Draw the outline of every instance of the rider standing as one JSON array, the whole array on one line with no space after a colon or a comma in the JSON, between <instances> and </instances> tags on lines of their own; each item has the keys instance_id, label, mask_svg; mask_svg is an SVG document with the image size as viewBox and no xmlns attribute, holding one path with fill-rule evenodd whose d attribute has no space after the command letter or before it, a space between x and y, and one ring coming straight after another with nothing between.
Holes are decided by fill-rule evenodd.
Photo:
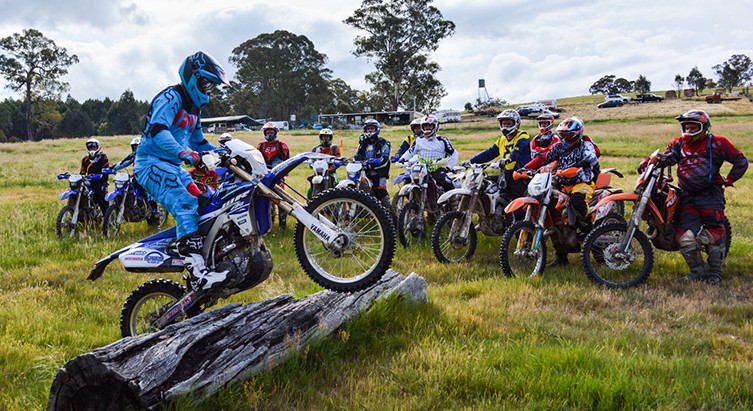
<instances>
[{"instance_id":1,"label":"rider standing","mask_svg":"<svg viewBox=\"0 0 753 411\"><path fill-rule=\"evenodd\" d=\"M108 189L108 175L103 173L104 169L109 167L109 160L106 154L101 151L101 143L95 138L91 138L86 142L87 156L83 157L81 163L80 174L89 175L101 174L100 180L89 180L89 186L93 191L95 201L104 215L109 205L105 199Z\"/></svg>"},{"instance_id":2,"label":"rider standing","mask_svg":"<svg viewBox=\"0 0 753 411\"><path fill-rule=\"evenodd\" d=\"M198 231L198 196L200 191L187 172L181 166L182 162L192 166L201 165L201 159L198 152L217 149L205 139L201 125L201 107L210 101L209 93L215 86L222 85L230 86L223 69L215 59L206 53L199 51L185 59L179 70L181 82L163 90L152 100L141 142L137 149L134 170L137 181L153 196L157 199L176 220L177 239L177 251L185 261L191 286L196 290L207 289L223 284L228 278L228 271L216 272L207 267L202 253L204 238ZM195 151L188 151L188 147Z\"/></svg>"},{"instance_id":3,"label":"rider standing","mask_svg":"<svg viewBox=\"0 0 753 411\"><path fill-rule=\"evenodd\" d=\"M264 140L258 144L257 149L263 154L267 167L271 169L286 160L290 157L289 149L287 144L278 139L279 127L273 122L267 122L262 127L262 131ZM278 207L279 213L279 225L281 229L285 229L287 213Z\"/></svg>"},{"instance_id":4,"label":"rider standing","mask_svg":"<svg viewBox=\"0 0 753 411\"><path fill-rule=\"evenodd\" d=\"M711 123L709 115L703 110L692 110L676 117L682 129L682 136L672 140L663 154L662 165L677 165L678 184L680 188L680 200L675 218L675 237L691 273L681 279L685 281L705 281L712 284L719 284L721 280L722 268L726 252L724 220L724 210L725 206L724 189L742 177L748 168L748 161L744 154L725 137L710 134ZM723 178L719 170L725 161L731 163L732 167L727 176ZM708 254L708 271L701 251L705 247ZM645 159L639 168L641 172L647 163Z\"/></svg>"},{"instance_id":5,"label":"rider standing","mask_svg":"<svg viewBox=\"0 0 753 411\"><path fill-rule=\"evenodd\" d=\"M390 143L385 139L380 137L379 134L381 127L377 120L369 119L363 123L363 133L359 139L359 145L354 156L354 160L364 162L366 177L372 182L372 194L387 207L390 207L390 202L387 190L387 179L389 178L390 160Z\"/></svg>"},{"instance_id":6,"label":"rider standing","mask_svg":"<svg viewBox=\"0 0 753 411\"><path fill-rule=\"evenodd\" d=\"M454 148L448 138L438 135L439 123L438 119L432 115L427 115L420 120L420 126L422 131L422 135L413 144L401 157L398 161L403 162L416 155L425 160L431 160L449 158L446 167L435 165L430 166L429 170L434 181L446 191L451 190L455 188L453 182L447 175L447 169L455 166L458 159L458 153ZM429 193L431 206L436 204L436 192Z\"/></svg>"},{"instance_id":7,"label":"rider standing","mask_svg":"<svg viewBox=\"0 0 753 411\"><path fill-rule=\"evenodd\" d=\"M519 129L521 121L520 116L517 111L511 109L507 109L500 113L497 118L502 135L491 147L471 158L470 163L486 163L500 157L506 160L504 172L504 180L500 180L500 189L504 189L509 194L510 198L517 198L523 196L527 188L527 184L526 180L513 180L512 175L514 171L530 161L531 157L530 144L530 139L527 132ZM506 182L506 187L501 183Z\"/></svg>"}]
</instances>

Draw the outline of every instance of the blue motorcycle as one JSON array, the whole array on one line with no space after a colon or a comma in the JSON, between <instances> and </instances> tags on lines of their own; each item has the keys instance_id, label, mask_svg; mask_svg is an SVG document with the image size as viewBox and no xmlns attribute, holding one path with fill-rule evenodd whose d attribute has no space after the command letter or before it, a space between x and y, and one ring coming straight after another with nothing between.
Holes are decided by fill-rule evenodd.
<instances>
[{"instance_id":1,"label":"blue motorcycle","mask_svg":"<svg viewBox=\"0 0 753 411\"><path fill-rule=\"evenodd\" d=\"M277 185L292 169L320 154L302 153L268 170L261 153L255 147L240 140L231 140L225 144L225 153L205 153L201 159L210 168L220 165L229 169L234 179L209 192L200 203L199 232L205 236L203 254L208 267L221 271L230 270L232 280L224 287L207 291L193 290L184 275L185 285L166 279L148 281L133 291L124 304L120 318L121 333L124 337L156 331L176 322L195 315L214 305L221 299L256 286L267 278L273 267L272 255L263 238L270 228L269 208L272 202L298 220L294 235L294 246L297 258L306 274L321 287L340 292L351 292L364 289L378 281L390 266L395 250L395 236L390 219L385 209L370 195L351 189L332 189L324 191L303 205ZM121 249L97 262L88 279L94 280L100 277L110 262L118 258L129 272L182 272L185 263L176 250L176 231L173 227Z\"/></svg>"},{"instance_id":2,"label":"blue motorcycle","mask_svg":"<svg viewBox=\"0 0 753 411\"><path fill-rule=\"evenodd\" d=\"M88 175L63 173L57 175L57 180L68 180L69 184L69 189L59 195L59 199L66 202L59 212L56 221L56 233L58 237L62 238L66 236L70 238L75 237L77 233L86 232L87 228L101 227L103 217L100 209L95 200L93 191L90 187L90 181L96 181L104 177L100 174L94 174Z\"/></svg>"},{"instance_id":3,"label":"blue motorcycle","mask_svg":"<svg viewBox=\"0 0 753 411\"><path fill-rule=\"evenodd\" d=\"M103 232L106 237L113 237L117 235L123 221L130 222L137 222L146 221L149 226L158 230L167 220L168 215L164 207L143 189L128 172L117 172L114 177L114 190L104 197L110 204L104 215Z\"/></svg>"}]
</instances>

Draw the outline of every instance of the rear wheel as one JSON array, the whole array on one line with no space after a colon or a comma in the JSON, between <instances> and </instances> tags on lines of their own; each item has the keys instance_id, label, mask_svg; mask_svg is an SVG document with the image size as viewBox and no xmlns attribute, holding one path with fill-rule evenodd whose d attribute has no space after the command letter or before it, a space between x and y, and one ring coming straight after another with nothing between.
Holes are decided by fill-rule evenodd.
<instances>
[{"instance_id":1,"label":"rear wheel","mask_svg":"<svg viewBox=\"0 0 753 411\"><path fill-rule=\"evenodd\" d=\"M470 218L472 216L460 211L453 211L442 215L435 226L432 232L431 243L434 254L438 261L444 263L452 263L470 260L475 253L477 242L477 234L472 221L469 223L465 221L466 217ZM468 224L468 235L462 238L460 234L466 224Z\"/></svg>"},{"instance_id":2,"label":"rear wheel","mask_svg":"<svg viewBox=\"0 0 753 411\"><path fill-rule=\"evenodd\" d=\"M514 222L507 230L502 237L500 248L500 264L504 273L509 277L524 276L534 276L542 273L545 267L547 249L545 238L541 238L536 250L533 250L533 242L538 230L532 221L525 220Z\"/></svg>"},{"instance_id":3,"label":"rear wheel","mask_svg":"<svg viewBox=\"0 0 753 411\"><path fill-rule=\"evenodd\" d=\"M646 281L652 271L653 261L653 249L647 237L643 232L636 230L631 239L626 251L622 253L621 244L627 233L627 225L623 223L612 223L597 226L586 236L581 253L581 260L586 274L593 282L609 288L628 288L637 286Z\"/></svg>"},{"instance_id":4,"label":"rear wheel","mask_svg":"<svg viewBox=\"0 0 753 411\"><path fill-rule=\"evenodd\" d=\"M133 291L126 301L121 311L120 324L122 337L141 335L157 331L161 328L157 324L157 320L182 297L186 294L186 289L182 285L170 280L158 279L146 282ZM174 323L199 314L201 310L197 304L187 311L178 316Z\"/></svg>"}]
</instances>

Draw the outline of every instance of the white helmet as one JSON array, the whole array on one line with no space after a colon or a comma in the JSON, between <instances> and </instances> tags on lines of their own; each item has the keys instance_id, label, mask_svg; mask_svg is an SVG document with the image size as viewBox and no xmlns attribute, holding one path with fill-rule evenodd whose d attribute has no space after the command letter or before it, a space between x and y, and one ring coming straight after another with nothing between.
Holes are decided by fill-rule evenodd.
<instances>
[{"instance_id":1,"label":"white helmet","mask_svg":"<svg viewBox=\"0 0 753 411\"><path fill-rule=\"evenodd\" d=\"M139 136L135 137L131 140L130 145L133 151L135 151L140 143L141 142L141 138L142 137Z\"/></svg>"},{"instance_id":2,"label":"white helmet","mask_svg":"<svg viewBox=\"0 0 753 411\"><path fill-rule=\"evenodd\" d=\"M511 139L516 133L520 125L521 121L519 113L515 110L511 109L506 109L500 113L497 117L499 124L500 129L506 138ZM506 119L513 120L513 125L509 127L504 127L501 122Z\"/></svg>"},{"instance_id":3,"label":"white helmet","mask_svg":"<svg viewBox=\"0 0 753 411\"><path fill-rule=\"evenodd\" d=\"M95 157L100 153L101 149L101 145L98 139L94 138L89 138L86 143L86 147L88 154L89 158L93 158Z\"/></svg>"},{"instance_id":4,"label":"white helmet","mask_svg":"<svg viewBox=\"0 0 753 411\"><path fill-rule=\"evenodd\" d=\"M224 145L227 142L233 139L233 137L230 133L226 132L224 133L222 133L219 138L218 141L220 145Z\"/></svg>"},{"instance_id":5,"label":"white helmet","mask_svg":"<svg viewBox=\"0 0 753 411\"><path fill-rule=\"evenodd\" d=\"M427 115L420 120L421 128L424 138L431 140L435 137L438 131L439 127L439 121L435 116L431 115ZM428 124L431 127L427 127Z\"/></svg>"}]
</instances>

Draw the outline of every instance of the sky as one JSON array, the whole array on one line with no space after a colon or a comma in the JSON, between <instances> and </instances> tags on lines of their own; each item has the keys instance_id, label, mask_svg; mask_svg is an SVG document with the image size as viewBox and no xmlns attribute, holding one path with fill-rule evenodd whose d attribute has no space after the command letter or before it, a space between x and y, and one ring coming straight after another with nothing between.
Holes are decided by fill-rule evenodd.
<instances>
[{"instance_id":1,"label":"sky","mask_svg":"<svg viewBox=\"0 0 753 411\"><path fill-rule=\"evenodd\" d=\"M753 58L753 29L749 2L738 0L717 1L683 0L584 1L433 0L443 17L457 24L454 35L441 41L438 49L429 56L443 68L437 75L448 93L441 103L441 109L458 109L484 95L516 103L589 94L589 87L606 74L633 80L642 75L652 82L652 90L672 89L676 74L686 76L696 65L704 76L716 79L712 67L739 53ZM236 68L228 62L232 49L257 35L283 29L309 38L317 50L329 58L324 65L353 88L363 90L370 88L363 77L375 68L366 59L353 56L353 39L361 33L342 22L360 6L358 1L324 0L261 1L257 0L128 0L124 1L80 0L0 0L0 37L7 37L32 27L80 59L61 80L70 83L70 95L81 102L88 99L117 99L129 88L137 99L148 101L165 86L179 82L177 71L185 57L201 49L219 60L232 79ZM22 96L6 88L6 81L0 77L0 99ZM485 79L485 90L479 89L479 79Z\"/></svg>"}]
</instances>

